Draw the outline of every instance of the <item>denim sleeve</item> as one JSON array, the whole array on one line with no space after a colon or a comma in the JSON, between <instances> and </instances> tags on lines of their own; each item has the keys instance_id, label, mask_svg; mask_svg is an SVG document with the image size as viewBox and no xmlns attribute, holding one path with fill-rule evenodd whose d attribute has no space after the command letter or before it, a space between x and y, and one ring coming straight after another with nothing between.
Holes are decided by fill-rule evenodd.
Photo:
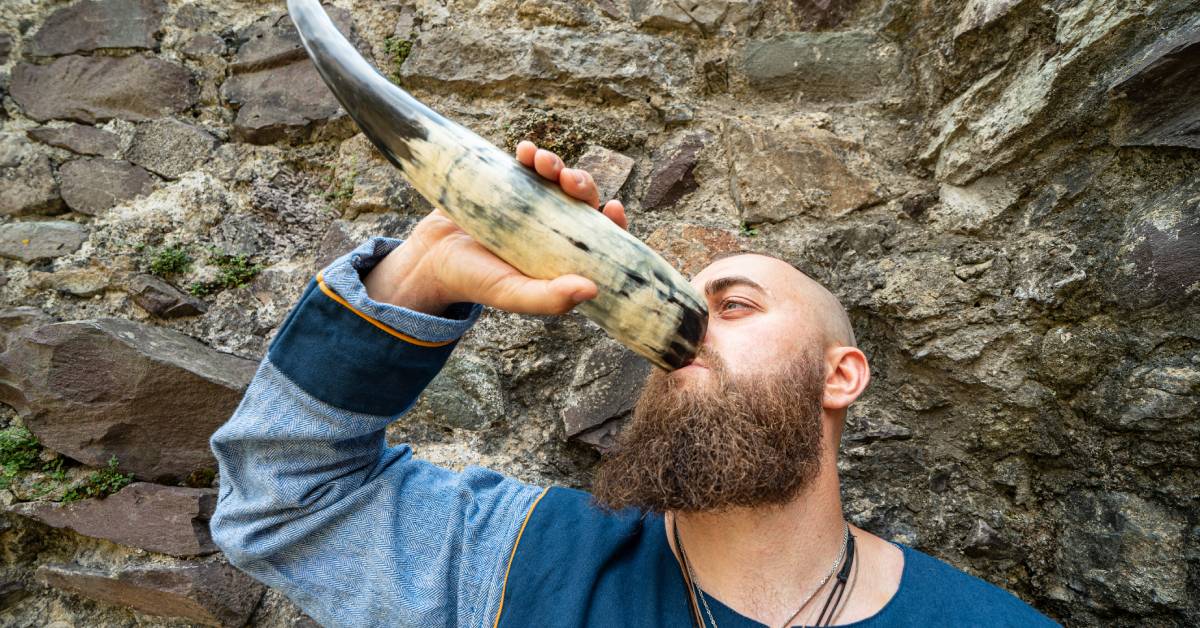
<instances>
[{"instance_id":1,"label":"denim sleeve","mask_svg":"<svg viewBox=\"0 0 1200 628\"><path fill-rule=\"evenodd\" d=\"M377 237L333 263L313 280L280 329L233 417L210 438L221 471L218 504L210 523L213 538L234 565L281 592L324 626L491 626L499 606L508 561L525 515L542 490L477 466L456 473L416 459L408 445L386 446L384 427L409 408L444 363L459 338L479 316L480 306L461 304L441 318L369 300L360 277L400 242Z\"/></svg>"}]
</instances>

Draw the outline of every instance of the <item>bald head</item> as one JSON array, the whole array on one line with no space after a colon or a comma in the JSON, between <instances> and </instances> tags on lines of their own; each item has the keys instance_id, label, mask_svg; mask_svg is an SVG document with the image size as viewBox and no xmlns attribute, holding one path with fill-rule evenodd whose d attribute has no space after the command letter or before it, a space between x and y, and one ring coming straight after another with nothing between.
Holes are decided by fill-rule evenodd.
<instances>
[{"instance_id":1,"label":"bald head","mask_svg":"<svg viewBox=\"0 0 1200 628\"><path fill-rule=\"evenodd\" d=\"M822 285L792 265L776 257L756 252L738 252L717 256L695 279L701 279L706 295L711 296L715 290L737 283L753 283L752 287L779 302L789 304L802 312L805 323L815 328L826 346L856 346L856 338L847 313L836 297Z\"/></svg>"}]
</instances>

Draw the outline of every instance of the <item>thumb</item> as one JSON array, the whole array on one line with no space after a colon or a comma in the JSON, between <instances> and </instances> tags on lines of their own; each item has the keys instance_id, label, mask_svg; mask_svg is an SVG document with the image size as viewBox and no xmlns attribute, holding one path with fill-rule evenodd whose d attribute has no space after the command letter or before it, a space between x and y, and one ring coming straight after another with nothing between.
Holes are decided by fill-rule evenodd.
<instances>
[{"instance_id":1,"label":"thumb","mask_svg":"<svg viewBox=\"0 0 1200 628\"><path fill-rule=\"evenodd\" d=\"M506 277L496 284L486 304L507 311L526 314L561 314L567 312L579 303L595 297L599 291L593 281L581 276L571 274L561 276L551 280L534 279L515 273Z\"/></svg>"}]
</instances>

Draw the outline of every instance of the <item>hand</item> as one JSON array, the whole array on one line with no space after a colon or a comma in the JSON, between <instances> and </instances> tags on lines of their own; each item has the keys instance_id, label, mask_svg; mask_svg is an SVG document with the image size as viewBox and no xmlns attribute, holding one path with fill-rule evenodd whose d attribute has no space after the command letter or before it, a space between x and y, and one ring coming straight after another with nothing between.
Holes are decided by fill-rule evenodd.
<instances>
[{"instance_id":1,"label":"hand","mask_svg":"<svg viewBox=\"0 0 1200 628\"><path fill-rule=\"evenodd\" d=\"M406 241L382 260L363 280L371 299L435 315L443 314L449 305L459 302L473 302L517 313L542 314L563 314L579 303L595 297L598 291L593 281L571 273L548 281L530 278L485 249L463 231L442 210L436 210L420 221ZM568 195L599 208L599 193L593 178L585 170L566 168L560 158L552 152L537 148L532 142L522 141L516 148L516 158L525 166L534 168L540 175L559 184ZM604 205L602 212L621 228L627 228L627 218L622 203L614 199Z\"/></svg>"}]
</instances>

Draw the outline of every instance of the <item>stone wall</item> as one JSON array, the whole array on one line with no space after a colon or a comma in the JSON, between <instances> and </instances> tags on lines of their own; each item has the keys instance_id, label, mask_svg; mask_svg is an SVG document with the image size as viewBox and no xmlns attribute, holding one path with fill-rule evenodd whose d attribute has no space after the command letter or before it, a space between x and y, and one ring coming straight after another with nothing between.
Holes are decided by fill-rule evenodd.
<instances>
[{"instance_id":1,"label":"stone wall","mask_svg":"<svg viewBox=\"0 0 1200 628\"><path fill-rule=\"evenodd\" d=\"M624 199L636 233L691 272L711 253L738 248L770 250L808 270L843 299L873 365L874 383L850 417L840 464L848 515L857 525L925 550L1009 589L1069 625L1197 625L1200 619L1200 80L1200 10L1192 0L468 0L338 1L330 13L381 70L428 104L504 147L528 137L597 172L604 195ZM401 236L429 208L358 133L307 63L278 1L77 0L0 2L0 421L7 449L0 499L0 625L305 625L309 619L226 564L206 533L217 481L205 439L231 412L277 326L314 271L370 233ZM527 481L587 487L591 468L626 416L645 366L578 316L540 318L489 312L415 410L389 434L439 465L489 465Z\"/></svg>"}]
</instances>

